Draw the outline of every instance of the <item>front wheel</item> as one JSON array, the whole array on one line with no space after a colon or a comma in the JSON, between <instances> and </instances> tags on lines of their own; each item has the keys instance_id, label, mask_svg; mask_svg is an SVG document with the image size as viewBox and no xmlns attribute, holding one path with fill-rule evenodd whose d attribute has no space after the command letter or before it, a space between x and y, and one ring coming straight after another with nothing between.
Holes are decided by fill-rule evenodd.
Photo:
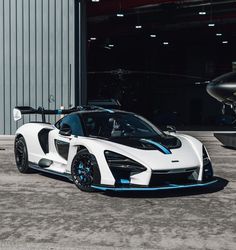
<instances>
[{"instance_id":1,"label":"front wheel","mask_svg":"<svg viewBox=\"0 0 236 250\"><path fill-rule=\"evenodd\" d=\"M82 191L91 192L95 191L91 186L93 182L93 168L92 157L88 150L86 149L82 149L84 150L79 151L74 158L71 167L71 173L73 181L77 188L78 188Z\"/></svg>"},{"instance_id":2,"label":"front wheel","mask_svg":"<svg viewBox=\"0 0 236 250\"><path fill-rule=\"evenodd\" d=\"M15 148L14 146L15 152L15 159L18 170L22 173L29 173L30 171L30 169L28 165L28 155L26 143L23 137L22 136L15 139Z\"/></svg>"}]
</instances>

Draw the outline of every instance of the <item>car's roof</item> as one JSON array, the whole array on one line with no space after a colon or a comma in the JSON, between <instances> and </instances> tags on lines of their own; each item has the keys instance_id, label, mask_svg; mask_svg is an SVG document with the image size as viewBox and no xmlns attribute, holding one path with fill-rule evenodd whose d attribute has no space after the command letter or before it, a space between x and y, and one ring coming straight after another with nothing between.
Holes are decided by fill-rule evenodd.
<instances>
[{"instance_id":1,"label":"car's roof","mask_svg":"<svg viewBox=\"0 0 236 250\"><path fill-rule=\"evenodd\" d=\"M134 113L121 110L109 109L107 109L103 108L105 109L100 109L84 110L78 111L71 113L74 114L82 114L97 113L114 113L112 114L116 113L131 114L135 115L134 114Z\"/></svg>"}]
</instances>

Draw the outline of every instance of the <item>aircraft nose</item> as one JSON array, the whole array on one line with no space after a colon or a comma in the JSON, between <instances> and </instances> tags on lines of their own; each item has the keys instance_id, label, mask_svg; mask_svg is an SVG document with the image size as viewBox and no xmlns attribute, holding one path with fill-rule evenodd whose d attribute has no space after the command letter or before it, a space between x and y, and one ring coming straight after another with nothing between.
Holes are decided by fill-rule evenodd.
<instances>
[{"instance_id":1,"label":"aircraft nose","mask_svg":"<svg viewBox=\"0 0 236 250\"><path fill-rule=\"evenodd\" d=\"M221 102L223 101L232 95L232 88L226 84L224 83L211 82L207 85L206 89L209 95L210 95L214 98Z\"/></svg>"}]
</instances>

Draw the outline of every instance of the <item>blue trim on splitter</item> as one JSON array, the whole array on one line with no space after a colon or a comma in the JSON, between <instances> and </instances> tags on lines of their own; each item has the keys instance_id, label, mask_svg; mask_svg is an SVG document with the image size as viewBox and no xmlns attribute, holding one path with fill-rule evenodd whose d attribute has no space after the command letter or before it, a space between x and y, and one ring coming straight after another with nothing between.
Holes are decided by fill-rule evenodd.
<instances>
[{"instance_id":1,"label":"blue trim on splitter","mask_svg":"<svg viewBox=\"0 0 236 250\"><path fill-rule=\"evenodd\" d=\"M147 139L141 139L141 140L149 143L157 147L161 150L164 152L162 153L168 154L172 154L170 150L162 145L154 141Z\"/></svg>"},{"instance_id":2,"label":"blue trim on splitter","mask_svg":"<svg viewBox=\"0 0 236 250\"><path fill-rule=\"evenodd\" d=\"M115 191L152 191L163 190L180 189L188 188L201 187L205 187L213 184L217 182L219 180L214 180L206 183L202 183L196 184L185 185L169 184L168 186L158 187L129 187L122 187L118 188L114 187L107 187L92 185L92 188L103 191L108 191L106 190Z\"/></svg>"}]
</instances>

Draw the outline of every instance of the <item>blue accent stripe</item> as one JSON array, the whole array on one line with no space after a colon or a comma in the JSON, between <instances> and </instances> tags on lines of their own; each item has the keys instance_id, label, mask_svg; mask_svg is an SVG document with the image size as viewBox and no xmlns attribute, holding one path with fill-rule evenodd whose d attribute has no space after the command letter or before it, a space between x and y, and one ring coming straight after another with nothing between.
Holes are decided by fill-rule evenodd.
<instances>
[{"instance_id":1,"label":"blue accent stripe","mask_svg":"<svg viewBox=\"0 0 236 250\"><path fill-rule=\"evenodd\" d=\"M62 114L62 110L60 108L58 111L57 109L57 114Z\"/></svg>"},{"instance_id":2,"label":"blue accent stripe","mask_svg":"<svg viewBox=\"0 0 236 250\"><path fill-rule=\"evenodd\" d=\"M105 187L93 185L91 186L95 189L103 191L109 190L114 191L152 191L163 190L180 189L188 188L201 187L205 187L213 184L217 182L219 180L214 180L207 183L191 184L187 185L183 185L171 184L167 186L159 187L138 187L120 187L122 188Z\"/></svg>"},{"instance_id":3,"label":"blue accent stripe","mask_svg":"<svg viewBox=\"0 0 236 250\"><path fill-rule=\"evenodd\" d=\"M129 184L130 183L128 179L120 179L120 183L123 184Z\"/></svg>"},{"instance_id":4,"label":"blue accent stripe","mask_svg":"<svg viewBox=\"0 0 236 250\"><path fill-rule=\"evenodd\" d=\"M157 147L161 150L162 150L163 153L168 154L172 154L171 151L162 145L154 141L146 139L142 139L140 140L145 141Z\"/></svg>"}]
</instances>

